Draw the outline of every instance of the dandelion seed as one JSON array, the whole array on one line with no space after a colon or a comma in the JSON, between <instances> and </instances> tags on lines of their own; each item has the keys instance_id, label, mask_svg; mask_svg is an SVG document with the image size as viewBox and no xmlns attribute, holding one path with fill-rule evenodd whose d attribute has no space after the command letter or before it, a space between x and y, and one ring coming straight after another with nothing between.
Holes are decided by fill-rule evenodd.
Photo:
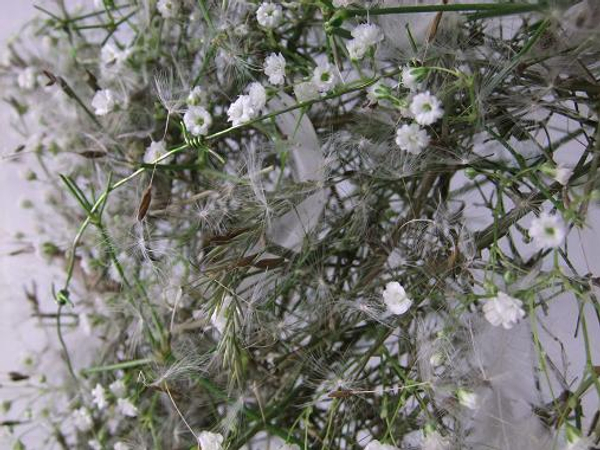
<instances>
[{"instance_id":1,"label":"dandelion seed","mask_svg":"<svg viewBox=\"0 0 600 450\"><path fill-rule=\"evenodd\" d=\"M183 120L187 130L194 136L202 136L207 134L212 123L212 117L206 109L200 106L192 106L185 112Z\"/></svg>"},{"instance_id":2,"label":"dandelion seed","mask_svg":"<svg viewBox=\"0 0 600 450\"><path fill-rule=\"evenodd\" d=\"M222 435L220 434L207 431L202 431L198 436L198 442L202 450L222 450L223 448L222 444L224 439Z\"/></svg>"},{"instance_id":3,"label":"dandelion seed","mask_svg":"<svg viewBox=\"0 0 600 450\"><path fill-rule=\"evenodd\" d=\"M157 4L157 9L163 18L168 19L176 17L179 11L180 7L180 0L159 0Z\"/></svg>"},{"instance_id":4,"label":"dandelion seed","mask_svg":"<svg viewBox=\"0 0 600 450\"><path fill-rule=\"evenodd\" d=\"M403 150L413 154L419 154L429 145L430 139L428 133L418 125L413 123L414 124L405 124L398 128L395 141L398 146Z\"/></svg>"},{"instance_id":5,"label":"dandelion seed","mask_svg":"<svg viewBox=\"0 0 600 450\"><path fill-rule=\"evenodd\" d=\"M456 393L457 398L459 403L463 406L469 409L474 410L478 409L479 403L479 399L478 395L471 391L463 389L459 389Z\"/></svg>"},{"instance_id":6,"label":"dandelion seed","mask_svg":"<svg viewBox=\"0 0 600 450\"><path fill-rule=\"evenodd\" d=\"M351 33L353 37L347 44L347 49L350 55L351 59L358 60L362 59L368 50L372 47L376 45L384 39L380 29L376 24L361 24L354 28Z\"/></svg>"},{"instance_id":7,"label":"dandelion seed","mask_svg":"<svg viewBox=\"0 0 600 450\"><path fill-rule=\"evenodd\" d=\"M391 314L400 315L406 313L412 304L412 300L410 300L401 284L397 282L388 282L384 290L382 296L387 309Z\"/></svg>"},{"instance_id":8,"label":"dandelion seed","mask_svg":"<svg viewBox=\"0 0 600 450\"><path fill-rule=\"evenodd\" d=\"M109 385L109 389L112 394L116 397L118 398L122 398L126 395L127 391L125 383L121 380L117 380L115 381Z\"/></svg>"},{"instance_id":9,"label":"dandelion seed","mask_svg":"<svg viewBox=\"0 0 600 450\"><path fill-rule=\"evenodd\" d=\"M538 248L543 249L557 248L562 244L566 236L566 229L563 219L557 214L550 214L544 211L538 217L533 219L529 230L529 234Z\"/></svg>"},{"instance_id":10,"label":"dandelion seed","mask_svg":"<svg viewBox=\"0 0 600 450\"><path fill-rule=\"evenodd\" d=\"M117 401L117 408L120 414L127 417L135 417L139 414L137 408L129 399L123 398L119 398Z\"/></svg>"},{"instance_id":11,"label":"dandelion seed","mask_svg":"<svg viewBox=\"0 0 600 450\"><path fill-rule=\"evenodd\" d=\"M99 411L105 409L108 403L106 398L106 394L105 390L103 386L98 383L91 392L93 398L93 402L97 407Z\"/></svg>"},{"instance_id":12,"label":"dandelion seed","mask_svg":"<svg viewBox=\"0 0 600 450\"><path fill-rule=\"evenodd\" d=\"M86 432L90 430L93 426L93 422L92 417L87 409L82 407L78 409L73 412L72 417L74 425L79 431Z\"/></svg>"},{"instance_id":13,"label":"dandelion seed","mask_svg":"<svg viewBox=\"0 0 600 450\"><path fill-rule=\"evenodd\" d=\"M441 103L438 98L426 91L415 95L412 100L409 109L415 119L415 121L421 125L431 125L441 118L444 112L441 106Z\"/></svg>"},{"instance_id":14,"label":"dandelion seed","mask_svg":"<svg viewBox=\"0 0 600 450\"><path fill-rule=\"evenodd\" d=\"M312 83L315 85L319 92L327 92L331 90L335 87L336 81L336 77L333 71L333 66L329 62L325 62L318 65L314 70L312 79Z\"/></svg>"},{"instance_id":15,"label":"dandelion seed","mask_svg":"<svg viewBox=\"0 0 600 450\"><path fill-rule=\"evenodd\" d=\"M108 114L114 111L118 103L115 93L109 89L104 89L96 92L93 98L92 103L92 107L94 108L96 116L103 116Z\"/></svg>"},{"instance_id":16,"label":"dandelion seed","mask_svg":"<svg viewBox=\"0 0 600 450\"><path fill-rule=\"evenodd\" d=\"M372 440L372 441L368 443L364 450L399 450L398 448L392 445L388 444L384 444L380 442L377 440Z\"/></svg>"},{"instance_id":17,"label":"dandelion seed","mask_svg":"<svg viewBox=\"0 0 600 450\"><path fill-rule=\"evenodd\" d=\"M265 2L260 5L257 11L256 15L258 23L263 27L269 29L273 29L277 27L282 21L283 15L281 6L271 3Z\"/></svg>"},{"instance_id":18,"label":"dandelion seed","mask_svg":"<svg viewBox=\"0 0 600 450\"><path fill-rule=\"evenodd\" d=\"M280 85L284 83L285 75L286 61L281 53L277 54L273 53L266 58L263 66L265 75L269 76L269 83L276 85Z\"/></svg>"},{"instance_id":19,"label":"dandelion seed","mask_svg":"<svg viewBox=\"0 0 600 450\"><path fill-rule=\"evenodd\" d=\"M522 307L522 301L514 298L502 292L498 292L497 296L487 301L483 306L484 316L493 326L497 326L501 325L506 329L510 329L516 324L525 316L525 312Z\"/></svg>"}]
</instances>

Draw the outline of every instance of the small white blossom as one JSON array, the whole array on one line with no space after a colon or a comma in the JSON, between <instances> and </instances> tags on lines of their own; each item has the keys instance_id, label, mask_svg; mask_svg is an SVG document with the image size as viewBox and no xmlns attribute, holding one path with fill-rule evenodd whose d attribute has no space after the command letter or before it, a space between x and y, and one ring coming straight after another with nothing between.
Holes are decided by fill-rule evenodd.
<instances>
[{"instance_id":1,"label":"small white blossom","mask_svg":"<svg viewBox=\"0 0 600 450\"><path fill-rule=\"evenodd\" d=\"M17 83L20 88L24 90L32 90L36 87L37 83L37 73L35 69L31 67L27 67L19 72L17 79Z\"/></svg>"},{"instance_id":2,"label":"small white blossom","mask_svg":"<svg viewBox=\"0 0 600 450\"><path fill-rule=\"evenodd\" d=\"M90 449L93 450L102 450L102 446L100 442L99 441L94 439L95 440L89 440L87 443Z\"/></svg>"},{"instance_id":3,"label":"small white blossom","mask_svg":"<svg viewBox=\"0 0 600 450\"><path fill-rule=\"evenodd\" d=\"M259 7L256 14L258 23L265 28L270 29L276 28L282 21L283 15L281 6L268 2L264 2Z\"/></svg>"},{"instance_id":4,"label":"small white blossom","mask_svg":"<svg viewBox=\"0 0 600 450\"><path fill-rule=\"evenodd\" d=\"M186 112L183 119L187 130L194 136L200 136L208 134L209 129L212 123L212 117L208 111L204 108L199 106L191 106Z\"/></svg>"},{"instance_id":5,"label":"small white blossom","mask_svg":"<svg viewBox=\"0 0 600 450\"><path fill-rule=\"evenodd\" d=\"M294 85L294 94L298 102L305 102L313 100L319 98L319 91L316 85L311 81L306 81Z\"/></svg>"},{"instance_id":6,"label":"small white blossom","mask_svg":"<svg viewBox=\"0 0 600 450\"><path fill-rule=\"evenodd\" d=\"M103 410L108 404L105 393L106 394L105 390L103 386L98 383L91 392L93 399L93 403L97 406L98 410Z\"/></svg>"},{"instance_id":7,"label":"small white blossom","mask_svg":"<svg viewBox=\"0 0 600 450\"><path fill-rule=\"evenodd\" d=\"M265 59L264 66L264 72L269 78L269 83L276 85L280 85L284 83L285 75L286 61L281 53L278 54L272 53Z\"/></svg>"},{"instance_id":8,"label":"small white blossom","mask_svg":"<svg viewBox=\"0 0 600 450\"><path fill-rule=\"evenodd\" d=\"M415 119L415 121L421 125L430 125L434 123L443 116L443 110L441 106L441 102L433 95L428 91L414 95L409 109Z\"/></svg>"},{"instance_id":9,"label":"small white blossom","mask_svg":"<svg viewBox=\"0 0 600 450\"><path fill-rule=\"evenodd\" d=\"M147 148L143 158L144 163L149 164L153 163L157 159L166 153L166 144L164 140L156 142L152 141L150 145Z\"/></svg>"},{"instance_id":10,"label":"small white blossom","mask_svg":"<svg viewBox=\"0 0 600 450\"><path fill-rule=\"evenodd\" d=\"M368 443L364 450L398 450L398 448L392 445L388 444L383 444L381 443L377 440L373 440Z\"/></svg>"},{"instance_id":11,"label":"small white blossom","mask_svg":"<svg viewBox=\"0 0 600 450\"><path fill-rule=\"evenodd\" d=\"M159 0L157 4L157 9L163 18L167 19L176 17L179 11L180 7L180 0Z\"/></svg>"},{"instance_id":12,"label":"small white blossom","mask_svg":"<svg viewBox=\"0 0 600 450\"><path fill-rule=\"evenodd\" d=\"M121 379L115 381L109 385L109 389L110 391L115 397L120 398L124 397L126 395L127 391L125 384Z\"/></svg>"},{"instance_id":13,"label":"small white blossom","mask_svg":"<svg viewBox=\"0 0 600 450\"><path fill-rule=\"evenodd\" d=\"M412 300L407 295L401 284L397 282L388 282L382 294L384 302L389 312L396 315L402 315L412 306Z\"/></svg>"},{"instance_id":14,"label":"small white blossom","mask_svg":"<svg viewBox=\"0 0 600 450\"><path fill-rule=\"evenodd\" d=\"M510 329L521 319L525 316L525 312L522 307L522 301L512 297L503 292L498 292L497 296L485 302L483 308L485 318L494 326L502 325L506 329Z\"/></svg>"},{"instance_id":15,"label":"small white blossom","mask_svg":"<svg viewBox=\"0 0 600 450\"><path fill-rule=\"evenodd\" d=\"M327 92L334 88L336 81L336 77L333 71L333 66L328 62L320 64L314 69L313 73L312 82L320 92Z\"/></svg>"},{"instance_id":16,"label":"small white blossom","mask_svg":"<svg viewBox=\"0 0 600 450\"><path fill-rule=\"evenodd\" d=\"M361 24L354 28L351 33L353 37L347 44L347 48L351 58L357 60L362 59L370 47L374 46L383 40L383 35L377 25L373 24Z\"/></svg>"},{"instance_id":17,"label":"small white blossom","mask_svg":"<svg viewBox=\"0 0 600 450\"><path fill-rule=\"evenodd\" d=\"M235 102L231 104L227 112L228 116L228 121L231 122L233 126L238 126L248 122L257 116L257 112L255 107L249 95L242 95L237 98Z\"/></svg>"},{"instance_id":18,"label":"small white blossom","mask_svg":"<svg viewBox=\"0 0 600 450\"><path fill-rule=\"evenodd\" d=\"M429 145L430 139L428 133L418 125L413 123L414 124L405 124L398 128L395 141L398 146L403 150L413 154L418 154Z\"/></svg>"},{"instance_id":19,"label":"small white blossom","mask_svg":"<svg viewBox=\"0 0 600 450\"><path fill-rule=\"evenodd\" d=\"M94 108L96 116L102 116L106 115L115 110L118 103L115 93L109 89L104 89L96 92L93 98L92 103L92 107Z\"/></svg>"},{"instance_id":20,"label":"small white blossom","mask_svg":"<svg viewBox=\"0 0 600 450\"><path fill-rule=\"evenodd\" d=\"M102 47L101 52L100 59L102 68L105 70L117 72L121 69L127 60L129 56L130 52L126 50L121 50L111 43L107 43Z\"/></svg>"},{"instance_id":21,"label":"small white blossom","mask_svg":"<svg viewBox=\"0 0 600 450\"><path fill-rule=\"evenodd\" d=\"M402 82L403 86L413 91L419 89L421 76L420 77L419 69L410 67L403 67L402 74Z\"/></svg>"},{"instance_id":22,"label":"small white blossom","mask_svg":"<svg viewBox=\"0 0 600 450\"><path fill-rule=\"evenodd\" d=\"M567 185L573 173L573 170L563 165L558 165L555 170L554 175L554 179L559 183L564 186Z\"/></svg>"},{"instance_id":23,"label":"small white blossom","mask_svg":"<svg viewBox=\"0 0 600 450\"><path fill-rule=\"evenodd\" d=\"M456 394L458 400L461 405L472 410L476 410L479 406L479 399L478 395L471 391L463 389L459 389Z\"/></svg>"},{"instance_id":24,"label":"small white blossom","mask_svg":"<svg viewBox=\"0 0 600 450\"><path fill-rule=\"evenodd\" d=\"M198 106L206 102L206 98L207 96L206 91L199 86L195 86L190 92L186 100L188 106Z\"/></svg>"},{"instance_id":25,"label":"small white blossom","mask_svg":"<svg viewBox=\"0 0 600 450\"><path fill-rule=\"evenodd\" d=\"M565 225L561 217L557 214L550 214L544 211L540 215L539 217L533 219L529 231L529 236L533 239L536 246L540 249L546 249L559 247L563 242L566 236L566 230Z\"/></svg>"},{"instance_id":26,"label":"small white blossom","mask_svg":"<svg viewBox=\"0 0 600 450\"><path fill-rule=\"evenodd\" d=\"M122 398L117 399L117 408L120 414L127 417L136 417L138 413L136 406L128 399Z\"/></svg>"},{"instance_id":27,"label":"small white blossom","mask_svg":"<svg viewBox=\"0 0 600 450\"><path fill-rule=\"evenodd\" d=\"M82 407L74 411L72 415L74 426L80 431L85 432L90 430L93 425L93 421L91 415L87 409Z\"/></svg>"},{"instance_id":28,"label":"small white blossom","mask_svg":"<svg viewBox=\"0 0 600 450\"><path fill-rule=\"evenodd\" d=\"M252 82L249 86L248 90L250 99L257 113L261 111L265 107L266 103L267 96L265 88L261 84L257 82Z\"/></svg>"},{"instance_id":29,"label":"small white blossom","mask_svg":"<svg viewBox=\"0 0 600 450\"><path fill-rule=\"evenodd\" d=\"M202 450L222 450L223 448L222 444L224 439L222 435L220 434L206 431L202 431L198 436L198 442Z\"/></svg>"}]
</instances>

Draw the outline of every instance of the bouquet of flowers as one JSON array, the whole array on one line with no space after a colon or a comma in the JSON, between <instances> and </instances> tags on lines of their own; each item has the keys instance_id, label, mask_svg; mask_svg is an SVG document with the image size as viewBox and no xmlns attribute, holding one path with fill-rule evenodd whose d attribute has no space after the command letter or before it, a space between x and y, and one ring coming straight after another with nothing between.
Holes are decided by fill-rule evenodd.
<instances>
[{"instance_id":1,"label":"bouquet of flowers","mask_svg":"<svg viewBox=\"0 0 600 450\"><path fill-rule=\"evenodd\" d=\"M25 421L16 406L5 405L14 448L167 449L504 449L586 449L598 444L599 361L594 332L600 309L595 292L599 280L578 256L577 235L597 204L600 155L599 100L600 2L544 0L498 1L382 0L376 1L96 0L77 5L58 0L37 6L40 15L9 43L0 68L3 96L15 113L14 126L24 142L12 155L27 164L34 188L47 190L46 202L34 205L42 230L30 238L51 263L65 268L52 293L54 311L30 295L38 316L51 313L56 320L39 322L55 331L62 359L51 372L13 372L13 381L35 391L36 401ZM555 305L567 302L577 320L564 325L581 337L584 365L569 373L567 357L549 349L559 341L546 317ZM84 364L78 340L95 342ZM37 444L26 446L30 428L37 428Z\"/></svg>"}]
</instances>

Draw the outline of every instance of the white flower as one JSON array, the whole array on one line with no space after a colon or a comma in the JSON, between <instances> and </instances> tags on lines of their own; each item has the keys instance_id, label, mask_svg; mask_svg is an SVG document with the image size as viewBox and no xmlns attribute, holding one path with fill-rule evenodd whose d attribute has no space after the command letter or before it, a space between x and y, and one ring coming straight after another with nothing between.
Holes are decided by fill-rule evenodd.
<instances>
[{"instance_id":1,"label":"white flower","mask_svg":"<svg viewBox=\"0 0 600 450\"><path fill-rule=\"evenodd\" d=\"M422 93L416 94L413 98L409 108L410 111L413 115L417 123L421 125L430 125L434 123L443 116L443 110L441 106L441 101L427 91Z\"/></svg>"},{"instance_id":2,"label":"white flower","mask_svg":"<svg viewBox=\"0 0 600 450\"><path fill-rule=\"evenodd\" d=\"M413 91L417 90L420 86L420 82L421 78L419 71L421 70L407 66L402 69L402 84L407 88Z\"/></svg>"},{"instance_id":3,"label":"white flower","mask_svg":"<svg viewBox=\"0 0 600 450\"><path fill-rule=\"evenodd\" d=\"M353 0L333 0L333 5L336 7L346 7L353 3Z\"/></svg>"},{"instance_id":4,"label":"white flower","mask_svg":"<svg viewBox=\"0 0 600 450\"><path fill-rule=\"evenodd\" d=\"M89 440L87 443L90 449L93 450L102 450L102 446L99 441L94 439L95 440Z\"/></svg>"},{"instance_id":5,"label":"white flower","mask_svg":"<svg viewBox=\"0 0 600 450\"><path fill-rule=\"evenodd\" d=\"M125 384L123 381L119 379L110 384L109 387L110 392L116 397L121 398L125 396L127 391Z\"/></svg>"},{"instance_id":6,"label":"white flower","mask_svg":"<svg viewBox=\"0 0 600 450\"><path fill-rule=\"evenodd\" d=\"M458 400L461 405L467 408L474 410L478 408L479 404L479 397L474 392L462 389L459 389L456 394Z\"/></svg>"},{"instance_id":7,"label":"white flower","mask_svg":"<svg viewBox=\"0 0 600 450\"><path fill-rule=\"evenodd\" d=\"M226 312L231 304L232 298L231 296L225 296L221 305L216 308L213 312L210 319L211 323L219 333L223 333L226 327L227 323L227 319Z\"/></svg>"},{"instance_id":8,"label":"white flower","mask_svg":"<svg viewBox=\"0 0 600 450\"><path fill-rule=\"evenodd\" d=\"M559 247L563 242L566 236L566 230L565 225L561 217L556 214L550 214L544 211L540 215L539 217L533 219L529 230L529 234L533 239L536 246L540 249L546 249Z\"/></svg>"},{"instance_id":9,"label":"white flower","mask_svg":"<svg viewBox=\"0 0 600 450\"><path fill-rule=\"evenodd\" d=\"M497 296L485 302L483 306L484 317L494 326L502 325L506 329L510 329L521 319L525 316L525 312L522 308L522 301L514 298L502 292L498 292Z\"/></svg>"},{"instance_id":10,"label":"white flower","mask_svg":"<svg viewBox=\"0 0 600 450\"><path fill-rule=\"evenodd\" d=\"M189 106L197 106L206 102L206 91L199 86L195 86L190 92L188 96L186 101Z\"/></svg>"},{"instance_id":11,"label":"white flower","mask_svg":"<svg viewBox=\"0 0 600 450\"><path fill-rule=\"evenodd\" d=\"M100 59L102 68L105 70L108 70L118 72L122 68L126 61L129 56L130 52L126 50L121 50L119 49L111 43L107 43L102 47Z\"/></svg>"},{"instance_id":12,"label":"white flower","mask_svg":"<svg viewBox=\"0 0 600 450\"><path fill-rule=\"evenodd\" d=\"M316 85L311 81L306 81L294 85L294 94L298 102L305 102L313 100L319 98L319 91Z\"/></svg>"},{"instance_id":13,"label":"white flower","mask_svg":"<svg viewBox=\"0 0 600 450\"><path fill-rule=\"evenodd\" d=\"M272 3L264 2L259 7L256 14L258 23L265 28L270 29L276 28L280 24L283 17L282 8L278 5Z\"/></svg>"},{"instance_id":14,"label":"white flower","mask_svg":"<svg viewBox=\"0 0 600 450\"><path fill-rule=\"evenodd\" d=\"M429 145L430 139L428 133L418 125L413 123L412 125L404 124L397 130L395 142L401 149L413 154L418 154Z\"/></svg>"},{"instance_id":15,"label":"white flower","mask_svg":"<svg viewBox=\"0 0 600 450\"><path fill-rule=\"evenodd\" d=\"M200 446L201 450L222 450L223 446L222 445L224 439L221 434L214 433L206 431L202 431L198 436L198 442Z\"/></svg>"},{"instance_id":16,"label":"white flower","mask_svg":"<svg viewBox=\"0 0 600 450\"><path fill-rule=\"evenodd\" d=\"M381 443L377 440L373 440L368 443L364 450L398 450L398 448L392 445L388 444L383 444Z\"/></svg>"},{"instance_id":17,"label":"white flower","mask_svg":"<svg viewBox=\"0 0 600 450\"><path fill-rule=\"evenodd\" d=\"M375 45L383 40L383 35L379 27L374 24L361 24L354 28L351 33L354 38L347 43L347 48L351 58L354 59L362 59L369 48Z\"/></svg>"},{"instance_id":18,"label":"white flower","mask_svg":"<svg viewBox=\"0 0 600 450\"><path fill-rule=\"evenodd\" d=\"M115 94L112 90L108 89L104 89L96 92L93 98L92 103L92 107L94 108L96 116L102 116L106 115L115 110L118 103Z\"/></svg>"},{"instance_id":19,"label":"white flower","mask_svg":"<svg viewBox=\"0 0 600 450\"><path fill-rule=\"evenodd\" d=\"M336 81L336 77L333 71L333 66L328 62L318 65L313 72L312 82L320 92L327 92L331 90L335 85Z\"/></svg>"},{"instance_id":20,"label":"white flower","mask_svg":"<svg viewBox=\"0 0 600 450\"><path fill-rule=\"evenodd\" d=\"M128 399L122 398L117 399L117 408L120 414L127 417L136 417L138 413L136 406Z\"/></svg>"},{"instance_id":21,"label":"white flower","mask_svg":"<svg viewBox=\"0 0 600 450\"><path fill-rule=\"evenodd\" d=\"M278 54L272 53L265 59L264 66L264 72L269 78L269 83L276 85L280 85L284 83L285 75L286 61L281 53Z\"/></svg>"},{"instance_id":22,"label":"white flower","mask_svg":"<svg viewBox=\"0 0 600 450\"><path fill-rule=\"evenodd\" d=\"M567 185L573 173L573 170L563 165L558 165L555 170L554 175L554 179L559 183L564 186Z\"/></svg>"},{"instance_id":23,"label":"white flower","mask_svg":"<svg viewBox=\"0 0 600 450\"><path fill-rule=\"evenodd\" d=\"M212 123L212 117L208 111L204 108L199 106L191 106L186 112L183 119L187 130L194 136L199 136L207 134Z\"/></svg>"},{"instance_id":24,"label":"white flower","mask_svg":"<svg viewBox=\"0 0 600 450\"><path fill-rule=\"evenodd\" d=\"M108 403L106 399L105 390L103 386L99 384L97 384L93 390L92 389L91 393L93 397L93 403L97 406L98 410L102 410L106 407Z\"/></svg>"},{"instance_id":25,"label":"white flower","mask_svg":"<svg viewBox=\"0 0 600 450\"><path fill-rule=\"evenodd\" d=\"M166 144L164 140L156 142L152 141L150 145L147 148L143 158L144 163L149 164L154 163L154 161L166 153Z\"/></svg>"},{"instance_id":26,"label":"white flower","mask_svg":"<svg viewBox=\"0 0 600 450\"><path fill-rule=\"evenodd\" d=\"M252 82L249 86L248 90L250 99L254 107L258 114L265 106L267 97L265 88L261 84L257 82Z\"/></svg>"},{"instance_id":27,"label":"white flower","mask_svg":"<svg viewBox=\"0 0 600 450\"><path fill-rule=\"evenodd\" d=\"M232 126L238 126L246 123L256 117L257 113L253 103L249 95L242 95L237 98L235 102L231 104L227 112L228 116L228 121L232 122Z\"/></svg>"},{"instance_id":28,"label":"white flower","mask_svg":"<svg viewBox=\"0 0 600 450\"><path fill-rule=\"evenodd\" d=\"M409 309L412 304L412 300L410 300L401 284L397 282L388 282L382 294L384 303L385 303L388 311L393 314L398 315L404 314Z\"/></svg>"},{"instance_id":29,"label":"white flower","mask_svg":"<svg viewBox=\"0 0 600 450\"><path fill-rule=\"evenodd\" d=\"M91 415L87 409L82 407L74 411L72 415L74 426L80 431L85 432L90 430L93 425L93 421Z\"/></svg>"},{"instance_id":30,"label":"white flower","mask_svg":"<svg viewBox=\"0 0 600 450\"><path fill-rule=\"evenodd\" d=\"M157 9L161 15L164 19L176 17L179 11L180 7L179 0L159 0L157 4Z\"/></svg>"},{"instance_id":31,"label":"white flower","mask_svg":"<svg viewBox=\"0 0 600 450\"><path fill-rule=\"evenodd\" d=\"M131 448L130 446L124 443L119 441L120 442L116 442L113 447L114 450L130 450Z\"/></svg>"},{"instance_id":32,"label":"white flower","mask_svg":"<svg viewBox=\"0 0 600 450\"><path fill-rule=\"evenodd\" d=\"M423 440L421 445L421 450L445 450L449 448L449 443L448 439L444 437L436 431L434 431L427 434L427 435Z\"/></svg>"},{"instance_id":33,"label":"white flower","mask_svg":"<svg viewBox=\"0 0 600 450\"><path fill-rule=\"evenodd\" d=\"M37 73L35 69L31 67L27 67L19 72L17 79L17 83L20 88L26 90L31 90L35 88L37 84Z\"/></svg>"}]
</instances>

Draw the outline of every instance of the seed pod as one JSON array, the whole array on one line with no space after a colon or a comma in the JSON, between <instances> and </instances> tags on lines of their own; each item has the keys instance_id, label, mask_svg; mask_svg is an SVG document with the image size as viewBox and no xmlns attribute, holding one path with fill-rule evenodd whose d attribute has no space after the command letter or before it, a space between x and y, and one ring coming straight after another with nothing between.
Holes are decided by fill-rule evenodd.
<instances>
[{"instance_id":1,"label":"seed pod","mask_svg":"<svg viewBox=\"0 0 600 450\"><path fill-rule=\"evenodd\" d=\"M138 211L137 220L142 221L146 215L152 200L152 184L150 184L145 190L142 197Z\"/></svg>"}]
</instances>

